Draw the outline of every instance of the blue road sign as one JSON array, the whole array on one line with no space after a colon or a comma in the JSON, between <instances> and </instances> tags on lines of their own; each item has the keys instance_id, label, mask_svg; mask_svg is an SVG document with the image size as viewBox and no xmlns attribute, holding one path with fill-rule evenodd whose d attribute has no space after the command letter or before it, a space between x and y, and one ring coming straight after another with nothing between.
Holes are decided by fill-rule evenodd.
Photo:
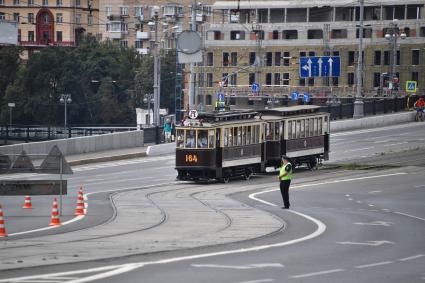
<instances>
[{"instance_id":1,"label":"blue road sign","mask_svg":"<svg viewBox=\"0 0 425 283\"><path fill-rule=\"evenodd\" d=\"M217 100L220 102L224 102L225 101L224 94L222 93L217 93Z\"/></svg>"},{"instance_id":2,"label":"blue road sign","mask_svg":"<svg viewBox=\"0 0 425 283\"><path fill-rule=\"evenodd\" d=\"M336 77L340 76L340 56L321 56L319 57L301 57L299 60L299 69L300 77L304 78L311 77Z\"/></svg>"},{"instance_id":3,"label":"blue road sign","mask_svg":"<svg viewBox=\"0 0 425 283\"><path fill-rule=\"evenodd\" d=\"M291 100L296 101L298 98L298 94L299 96L298 92L292 92L291 95Z\"/></svg>"},{"instance_id":4,"label":"blue road sign","mask_svg":"<svg viewBox=\"0 0 425 283\"><path fill-rule=\"evenodd\" d=\"M309 103L311 98L311 97L308 93L304 93L303 97L303 101L306 103Z\"/></svg>"},{"instance_id":5,"label":"blue road sign","mask_svg":"<svg viewBox=\"0 0 425 283\"><path fill-rule=\"evenodd\" d=\"M251 90L254 92L258 92L260 87L258 83L253 83L251 86Z\"/></svg>"}]
</instances>

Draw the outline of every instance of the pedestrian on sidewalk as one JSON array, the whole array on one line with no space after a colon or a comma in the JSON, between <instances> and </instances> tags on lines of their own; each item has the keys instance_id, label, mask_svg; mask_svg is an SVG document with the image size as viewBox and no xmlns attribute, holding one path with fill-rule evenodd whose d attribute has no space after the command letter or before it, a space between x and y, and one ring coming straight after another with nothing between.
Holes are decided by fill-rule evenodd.
<instances>
[{"instance_id":1,"label":"pedestrian on sidewalk","mask_svg":"<svg viewBox=\"0 0 425 283\"><path fill-rule=\"evenodd\" d=\"M165 138L165 142L167 143L171 142L172 128L172 127L170 119L169 120L168 118L164 124L163 133Z\"/></svg>"},{"instance_id":2,"label":"pedestrian on sidewalk","mask_svg":"<svg viewBox=\"0 0 425 283\"><path fill-rule=\"evenodd\" d=\"M282 156L282 161L281 159L282 164L279 170L280 189L283 201L284 206L281 208L285 209L289 209L290 205L289 198L289 189L292 178L292 175L293 167L288 157L286 156Z\"/></svg>"}]
</instances>

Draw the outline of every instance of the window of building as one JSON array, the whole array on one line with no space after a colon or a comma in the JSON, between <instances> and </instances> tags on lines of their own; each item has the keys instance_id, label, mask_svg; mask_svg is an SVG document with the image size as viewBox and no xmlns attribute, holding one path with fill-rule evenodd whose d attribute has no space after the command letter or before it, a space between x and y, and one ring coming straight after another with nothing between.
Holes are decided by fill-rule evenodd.
<instances>
[{"instance_id":1,"label":"window of building","mask_svg":"<svg viewBox=\"0 0 425 283\"><path fill-rule=\"evenodd\" d=\"M289 78L289 73L283 73L282 84L282 85L287 86L289 86L290 81Z\"/></svg>"},{"instance_id":2,"label":"window of building","mask_svg":"<svg viewBox=\"0 0 425 283\"><path fill-rule=\"evenodd\" d=\"M221 83L223 87L227 87L228 85L228 73L222 73L222 76Z\"/></svg>"},{"instance_id":3,"label":"window of building","mask_svg":"<svg viewBox=\"0 0 425 283\"><path fill-rule=\"evenodd\" d=\"M42 5L44 6L48 6L49 5L48 0L42 0Z\"/></svg>"},{"instance_id":4,"label":"window of building","mask_svg":"<svg viewBox=\"0 0 425 283\"><path fill-rule=\"evenodd\" d=\"M419 31L420 37L425 37L425 27L420 27L420 33Z\"/></svg>"},{"instance_id":5,"label":"window of building","mask_svg":"<svg viewBox=\"0 0 425 283\"><path fill-rule=\"evenodd\" d=\"M251 85L256 82L256 74L254 73L249 73L249 85Z\"/></svg>"},{"instance_id":6,"label":"window of building","mask_svg":"<svg viewBox=\"0 0 425 283\"><path fill-rule=\"evenodd\" d=\"M355 8L353 7L336 7L335 20L338 21L353 21L356 19L354 18L355 12Z\"/></svg>"},{"instance_id":7,"label":"window of building","mask_svg":"<svg viewBox=\"0 0 425 283\"><path fill-rule=\"evenodd\" d=\"M306 52L302 51L303 52L299 52L299 56L300 58L305 57L306 57Z\"/></svg>"},{"instance_id":8,"label":"window of building","mask_svg":"<svg viewBox=\"0 0 425 283\"><path fill-rule=\"evenodd\" d=\"M27 18L28 16L28 23L33 24L34 22L34 14L32 13L28 13Z\"/></svg>"},{"instance_id":9,"label":"window of building","mask_svg":"<svg viewBox=\"0 0 425 283\"><path fill-rule=\"evenodd\" d=\"M381 65L381 53L383 53L379 50L375 50L374 53L374 65Z\"/></svg>"},{"instance_id":10,"label":"window of building","mask_svg":"<svg viewBox=\"0 0 425 283\"><path fill-rule=\"evenodd\" d=\"M20 14L18 13L13 13L13 18L15 22L19 23L20 21Z\"/></svg>"},{"instance_id":11,"label":"window of building","mask_svg":"<svg viewBox=\"0 0 425 283\"><path fill-rule=\"evenodd\" d=\"M315 81L313 77L309 77L311 78L308 78L308 86L314 86L314 81Z\"/></svg>"},{"instance_id":12,"label":"window of building","mask_svg":"<svg viewBox=\"0 0 425 283\"><path fill-rule=\"evenodd\" d=\"M401 61L400 50L397 50L396 55L396 65L400 65Z\"/></svg>"},{"instance_id":13,"label":"window of building","mask_svg":"<svg viewBox=\"0 0 425 283\"><path fill-rule=\"evenodd\" d=\"M363 28L363 38L372 38L372 28ZM356 38L359 38L360 31L358 27L356 30Z\"/></svg>"},{"instance_id":14,"label":"window of building","mask_svg":"<svg viewBox=\"0 0 425 283\"><path fill-rule=\"evenodd\" d=\"M120 46L123 47L128 47L128 41L126 40L121 40L120 42Z\"/></svg>"},{"instance_id":15,"label":"window of building","mask_svg":"<svg viewBox=\"0 0 425 283\"><path fill-rule=\"evenodd\" d=\"M256 57L256 53L254 52L250 52L249 55L249 63L250 65L254 65Z\"/></svg>"},{"instance_id":16,"label":"window of building","mask_svg":"<svg viewBox=\"0 0 425 283\"><path fill-rule=\"evenodd\" d=\"M141 40L136 40L135 43L135 48L139 49L143 48L143 41Z\"/></svg>"},{"instance_id":17,"label":"window of building","mask_svg":"<svg viewBox=\"0 0 425 283\"><path fill-rule=\"evenodd\" d=\"M206 105L212 105L212 97L209 93L207 96L206 94L206 102L205 100Z\"/></svg>"},{"instance_id":18,"label":"window of building","mask_svg":"<svg viewBox=\"0 0 425 283\"><path fill-rule=\"evenodd\" d=\"M415 71L416 72L412 72L411 76L411 80L413 81L416 81L417 83L417 87L419 87L419 72Z\"/></svg>"},{"instance_id":19,"label":"window of building","mask_svg":"<svg viewBox=\"0 0 425 283\"><path fill-rule=\"evenodd\" d=\"M34 42L34 38L35 40L34 35L34 31L28 31L28 41L30 42Z\"/></svg>"},{"instance_id":20,"label":"window of building","mask_svg":"<svg viewBox=\"0 0 425 283\"><path fill-rule=\"evenodd\" d=\"M205 73L201 72L197 74L198 82L198 86L202 88L205 86Z\"/></svg>"},{"instance_id":21,"label":"window of building","mask_svg":"<svg viewBox=\"0 0 425 283\"><path fill-rule=\"evenodd\" d=\"M379 72L374 72L374 74L373 87L378 88L376 87L380 87L381 75L381 73Z\"/></svg>"},{"instance_id":22,"label":"window of building","mask_svg":"<svg viewBox=\"0 0 425 283\"><path fill-rule=\"evenodd\" d=\"M81 22L81 14L76 14L75 17L75 22L76 24L80 24Z\"/></svg>"},{"instance_id":23,"label":"window of building","mask_svg":"<svg viewBox=\"0 0 425 283\"><path fill-rule=\"evenodd\" d=\"M290 56L290 52L284 52L283 55L283 66L287 67L290 66L290 61L291 57Z\"/></svg>"},{"instance_id":24,"label":"window of building","mask_svg":"<svg viewBox=\"0 0 425 283\"><path fill-rule=\"evenodd\" d=\"M20 4L20 0L13 0L13 5L19 5Z\"/></svg>"},{"instance_id":25,"label":"window of building","mask_svg":"<svg viewBox=\"0 0 425 283\"><path fill-rule=\"evenodd\" d=\"M207 66L213 66L214 60L214 53L212 52L208 52L207 55Z\"/></svg>"},{"instance_id":26,"label":"window of building","mask_svg":"<svg viewBox=\"0 0 425 283\"><path fill-rule=\"evenodd\" d=\"M274 40L278 40L279 38L279 31L277 30L273 30L272 35L272 39Z\"/></svg>"},{"instance_id":27,"label":"window of building","mask_svg":"<svg viewBox=\"0 0 425 283\"><path fill-rule=\"evenodd\" d=\"M223 52L223 56L222 65L224 66L228 66L229 64L229 53L227 52Z\"/></svg>"},{"instance_id":28,"label":"window of building","mask_svg":"<svg viewBox=\"0 0 425 283\"><path fill-rule=\"evenodd\" d=\"M348 66L354 66L355 58L355 51L348 51Z\"/></svg>"},{"instance_id":29,"label":"window of building","mask_svg":"<svg viewBox=\"0 0 425 283\"><path fill-rule=\"evenodd\" d=\"M211 73L207 73L207 82L206 87L213 87L213 74Z\"/></svg>"},{"instance_id":30,"label":"window of building","mask_svg":"<svg viewBox=\"0 0 425 283\"><path fill-rule=\"evenodd\" d=\"M294 22L306 22L307 20L307 9L305 8L288 8L287 11L287 17L286 21L289 23Z\"/></svg>"},{"instance_id":31,"label":"window of building","mask_svg":"<svg viewBox=\"0 0 425 283\"><path fill-rule=\"evenodd\" d=\"M87 17L88 26L89 25L93 25L93 15L90 15L90 13Z\"/></svg>"},{"instance_id":32,"label":"window of building","mask_svg":"<svg viewBox=\"0 0 425 283\"><path fill-rule=\"evenodd\" d=\"M277 66L281 66L281 59L282 55L281 57L281 52L277 52L273 53L276 55L274 56L275 64L273 65Z\"/></svg>"},{"instance_id":33,"label":"window of building","mask_svg":"<svg viewBox=\"0 0 425 283\"><path fill-rule=\"evenodd\" d=\"M139 18L139 20L143 20L144 12L143 7L141 6L135 6L134 9L134 16Z\"/></svg>"},{"instance_id":34,"label":"window of building","mask_svg":"<svg viewBox=\"0 0 425 283\"><path fill-rule=\"evenodd\" d=\"M390 63L390 51L386 50L388 51L384 51L384 59L383 61L384 65L389 65Z\"/></svg>"},{"instance_id":35,"label":"window of building","mask_svg":"<svg viewBox=\"0 0 425 283\"><path fill-rule=\"evenodd\" d=\"M129 8L127 6L124 6L120 7L120 15L123 16L127 16L129 15L128 10L129 12Z\"/></svg>"},{"instance_id":36,"label":"window of building","mask_svg":"<svg viewBox=\"0 0 425 283\"><path fill-rule=\"evenodd\" d=\"M312 30L308 30L307 34L307 38L310 39L323 39L323 30L319 29L310 29Z\"/></svg>"},{"instance_id":37,"label":"window of building","mask_svg":"<svg viewBox=\"0 0 425 283\"><path fill-rule=\"evenodd\" d=\"M34 5L34 0L28 0L28 5L30 6ZM0 2L2 2L1 0Z\"/></svg>"},{"instance_id":38,"label":"window of building","mask_svg":"<svg viewBox=\"0 0 425 283\"><path fill-rule=\"evenodd\" d=\"M416 49L417 50L412 50L412 65L419 65L420 61L420 50Z\"/></svg>"},{"instance_id":39,"label":"window of building","mask_svg":"<svg viewBox=\"0 0 425 283\"><path fill-rule=\"evenodd\" d=\"M57 13L56 16L56 23L59 23L57 24L63 23L63 14L61 13Z\"/></svg>"},{"instance_id":40,"label":"window of building","mask_svg":"<svg viewBox=\"0 0 425 283\"><path fill-rule=\"evenodd\" d=\"M63 6L63 0L56 0L56 6Z\"/></svg>"},{"instance_id":41,"label":"window of building","mask_svg":"<svg viewBox=\"0 0 425 283\"><path fill-rule=\"evenodd\" d=\"M309 51L308 54L310 57L313 57L317 54L313 51Z\"/></svg>"},{"instance_id":42,"label":"window of building","mask_svg":"<svg viewBox=\"0 0 425 283\"><path fill-rule=\"evenodd\" d=\"M300 78L299 81L299 86L305 86L306 85L305 78Z\"/></svg>"},{"instance_id":43,"label":"window of building","mask_svg":"<svg viewBox=\"0 0 425 283\"><path fill-rule=\"evenodd\" d=\"M82 6L81 5L81 0L75 0L75 5L78 7Z\"/></svg>"},{"instance_id":44,"label":"window of building","mask_svg":"<svg viewBox=\"0 0 425 283\"><path fill-rule=\"evenodd\" d=\"M238 61L237 52L231 52L231 65L233 66L237 66Z\"/></svg>"},{"instance_id":45,"label":"window of building","mask_svg":"<svg viewBox=\"0 0 425 283\"><path fill-rule=\"evenodd\" d=\"M332 77L332 85L334 86L338 86L339 84L339 77Z\"/></svg>"},{"instance_id":46,"label":"window of building","mask_svg":"<svg viewBox=\"0 0 425 283\"><path fill-rule=\"evenodd\" d=\"M243 31L231 31L230 34L230 39L233 40L245 40L245 32Z\"/></svg>"},{"instance_id":47,"label":"window of building","mask_svg":"<svg viewBox=\"0 0 425 283\"><path fill-rule=\"evenodd\" d=\"M221 36L221 32L219 31L214 31L214 40L221 40L222 39Z\"/></svg>"},{"instance_id":48,"label":"window of building","mask_svg":"<svg viewBox=\"0 0 425 283\"><path fill-rule=\"evenodd\" d=\"M272 62L273 54L272 52L267 52L266 55L266 66L272 66Z\"/></svg>"},{"instance_id":49,"label":"window of building","mask_svg":"<svg viewBox=\"0 0 425 283\"><path fill-rule=\"evenodd\" d=\"M272 85L272 73L266 73L265 82L266 80L266 85L268 86Z\"/></svg>"},{"instance_id":50,"label":"window of building","mask_svg":"<svg viewBox=\"0 0 425 283\"><path fill-rule=\"evenodd\" d=\"M107 17L111 16L112 12L112 7L111 6L107 6L105 7L106 11L106 16L109 16Z\"/></svg>"},{"instance_id":51,"label":"window of building","mask_svg":"<svg viewBox=\"0 0 425 283\"><path fill-rule=\"evenodd\" d=\"M347 85L351 87L354 85L354 73L350 72L351 73L347 73Z\"/></svg>"},{"instance_id":52,"label":"window of building","mask_svg":"<svg viewBox=\"0 0 425 283\"><path fill-rule=\"evenodd\" d=\"M18 39L17 37L18 42L21 42L22 38L21 29L18 29Z\"/></svg>"},{"instance_id":53,"label":"window of building","mask_svg":"<svg viewBox=\"0 0 425 283\"><path fill-rule=\"evenodd\" d=\"M345 29L333 29L331 32L331 37L334 39L343 39L347 38L347 30Z\"/></svg>"},{"instance_id":54,"label":"window of building","mask_svg":"<svg viewBox=\"0 0 425 283\"><path fill-rule=\"evenodd\" d=\"M58 42L62 42L63 41L62 32L63 31L57 31L56 34L56 41Z\"/></svg>"},{"instance_id":55,"label":"window of building","mask_svg":"<svg viewBox=\"0 0 425 283\"><path fill-rule=\"evenodd\" d=\"M236 73L234 73L230 75L229 79L230 81L230 85L235 86L237 85L237 76L238 74Z\"/></svg>"},{"instance_id":56,"label":"window of building","mask_svg":"<svg viewBox=\"0 0 425 283\"><path fill-rule=\"evenodd\" d=\"M281 85L281 74L279 73L275 73L274 76L274 83L272 84L277 85Z\"/></svg>"},{"instance_id":57,"label":"window of building","mask_svg":"<svg viewBox=\"0 0 425 283\"><path fill-rule=\"evenodd\" d=\"M298 31L296 30L283 30L282 33L282 39L289 40L294 39L298 39Z\"/></svg>"},{"instance_id":58,"label":"window of building","mask_svg":"<svg viewBox=\"0 0 425 283\"><path fill-rule=\"evenodd\" d=\"M4 0L0 0L0 5L4 5Z\"/></svg>"}]
</instances>

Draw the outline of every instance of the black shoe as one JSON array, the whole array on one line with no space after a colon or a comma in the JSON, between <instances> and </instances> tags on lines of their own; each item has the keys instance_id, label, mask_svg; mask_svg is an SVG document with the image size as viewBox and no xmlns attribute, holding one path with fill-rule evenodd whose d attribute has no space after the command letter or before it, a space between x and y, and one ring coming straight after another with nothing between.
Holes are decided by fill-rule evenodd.
<instances>
[{"instance_id":1,"label":"black shoe","mask_svg":"<svg viewBox=\"0 0 425 283\"><path fill-rule=\"evenodd\" d=\"M288 207L284 206L286 207L282 207L282 209L289 209L289 205Z\"/></svg>"}]
</instances>

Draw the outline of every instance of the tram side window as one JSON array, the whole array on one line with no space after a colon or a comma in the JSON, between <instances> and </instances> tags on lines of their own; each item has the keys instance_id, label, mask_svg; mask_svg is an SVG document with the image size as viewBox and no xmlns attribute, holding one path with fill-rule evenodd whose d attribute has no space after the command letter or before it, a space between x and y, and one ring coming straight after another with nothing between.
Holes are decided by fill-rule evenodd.
<instances>
[{"instance_id":1,"label":"tram side window","mask_svg":"<svg viewBox=\"0 0 425 283\"><path fill-rule=\"evenodd\" d=\"M296 121L294 121L296 120L292 121L292 134L291 138L294 139L296 138Z\"/></svg>"},{"instance_id":2,"label":"tram side window","mask_svg":"<svg viewBox=\"0 0 425 283\"><path fill-rule=\"evenodd\" d=\"M302 121L298 120L296 122L296 138L300 138L301 134L301 122Z\"/></svg>"},{"instance_id":3,"label":"tram side window","mask_svg":"<svg viewBox=\"0 0 425 283\"><path fill-rule=\"evenodd\" d=\"M208 134L207 130L198 130L197 133L197 147L200 148L207 148L208 146Z\"/></svg>"},{"instance_id":4,"label":"tram side window","mask_svg":"<svg viewBox=\"0 0 425 283\"><path fill-rule=\"evenodd\" d=\"M186 132L186 140L185 142L186 148L195 148L196 146L196 137L194 129Z\"/></svg>"},{"instance_id":5,"label":"tram side window","mask_svg":"<svg viewBox=\"0 0 425 283\"><path fill-rule=\"evenodd\" d=\"M246 144L249 145L251 144L251 126L247 126L246 129Z\"/></svg>"},{"instance_id":6,"label":"tram side window","mask_svg":"<svg viewBox=\"0 0 425 283\"><path fill-rule=\"evenodd\" d=\"M292 121L288 121L288 139L291 139L292 137Z\"/></svg>"},{"instance_id":7,"label":"tram side window","mask_svg":"<svg viewBox=\"0 0 425 283\"><path fill-rule=\"evenodd\" d=\"M236 127L235 129L237 133L237 146L241 146L242 144L242 131L241 127Z\"/></svg>"},{"instance_id":8,"label":"tram side window","mask_svg":"<svg viewBox=\"0 0 425 283\"><path fill-rule=\"evenodd\" d=\"M305 136L305 120L303 119L304 120L300 120L300 138L304 138Z\"/></svg>"},{"instance_id":9,"label":"tram side window","mask_svg":"<svg viewBox=\"0 0 425 283\"><path fill-rule=\"evenodd\" d=\"M243 126L242 129L242 141L241 145L245 145L246 143L246 126Z\"/></svg>"},{"instance_id":10,"label":"tram side window","mask_svg":"<svg viewBox=\"0 0 425 283\"><path fill-rule=\"evenodd\" d=\"M280 134L279 122L275 122L274 125L274 140L279 140Z\"/></svg>"},{"instance_id":11,"label":"tram side window","mask_svg":"<svg viewBox=\"0 0 425 283\"><path fill-rule=\"evenodd\" d=\"M324 119L324 132L329 133L329 125L328 116L325 116Z\"/></svg>"},{"instance_id":12,"label":"tram side window","mask_svg":"<svg viewBox=\"0 0 425 283\"><path fill-rule=\"evenodd\" d=\"M208 133L208 147L211 148L215 148L215 131L213 130L209 130Z\"/></svg>"},{"instance_id":13,"label":"tram side window","mask_svg":"<svg viewBox=\"0 0 425 283\"><path fill-rule=\"evenodd\" d=\"M282 121L279 122L278 130L279 136L278 135L278 140L282 140L283 139L284 129L284 122Z\"/></svg>"},{"instance_id":14,"label":"tram side window","mask_svg":"<svg viewBox=\"0 0 425 283\"><path fill-rule=\"evenodd\" d=\"M316 118L312 119L314 120L314 125L313 123L314 129L314 136L317 136L318 134L318 127L317 122L318 124L318 119Z\"/></svg>"},{"instance_id":15,"label":"tram side window","mask_svg":"<svg viewBox=\"0 0 425 283\"><path fill-rule=\"evenodd\" d=\"M305 137L309 137L310 136L309 127L309 119L305 119Z\"/></svg>"},{"instance_id":16,"label":"tram side window","mask_svg":"<svg viewBox=\"0 0 425 283\"><path fill-rule=\"evenodd\" d=\"M177 136L176 143L177 148L183 148L184 144L184 130L177 130L176 135Z\"/></svg>"},{"instance_id":17,"label":"tram side window","mask_svg":"<svg viewBox=\"0 0 425 283\"><path fill-rule=\"evenodd\" d=\"M255 143L257 143L257 144L264 141L264 133L261 133L260 127L260 125L256 125L255 128L256 128L256 132L258 133L255 137ZM261 137L260 135L261 134Z\"/></svg>"},{"instance_id":18,"label":"tram side window","mask_svg":"<svg viewBox=\"0 0 425 283\"><path fill-rule=\"evenodd\" d=\"M229 145L228 140L229 142L229 130L230 129L226 128L224 130L224 146L228 146Z\"/></svg>"},{"instance_id":19,"label":"tram side window","mask_svg":"<svg viewBox=\"0 0 425 283\"><path fill-rule=\"evenodd\" d=\"M321 116L319 119L318 117L318 135L322 135L324 133L322 132L323 120Z\"/></svg>"},{"instance_id":20,"label":"tram side window","mask_svg":"<svg viewBox=\"0 0 425 283\"><path fill-rule=\"evenodd\" d=\"M272 123L266 123L265 128L265 134L266 140L272 140Z\"/></svg>"},{"instance_id":21,"label":"tram side window","mask_svg":"<svg viewBox=\"0 0 425 283\"><path fill-rule=\"evenodd\" d=\"M314 136L314 120L315 119L311 118L309 120L309 135L310 137Z\"/></svg>"}]
</instances>

